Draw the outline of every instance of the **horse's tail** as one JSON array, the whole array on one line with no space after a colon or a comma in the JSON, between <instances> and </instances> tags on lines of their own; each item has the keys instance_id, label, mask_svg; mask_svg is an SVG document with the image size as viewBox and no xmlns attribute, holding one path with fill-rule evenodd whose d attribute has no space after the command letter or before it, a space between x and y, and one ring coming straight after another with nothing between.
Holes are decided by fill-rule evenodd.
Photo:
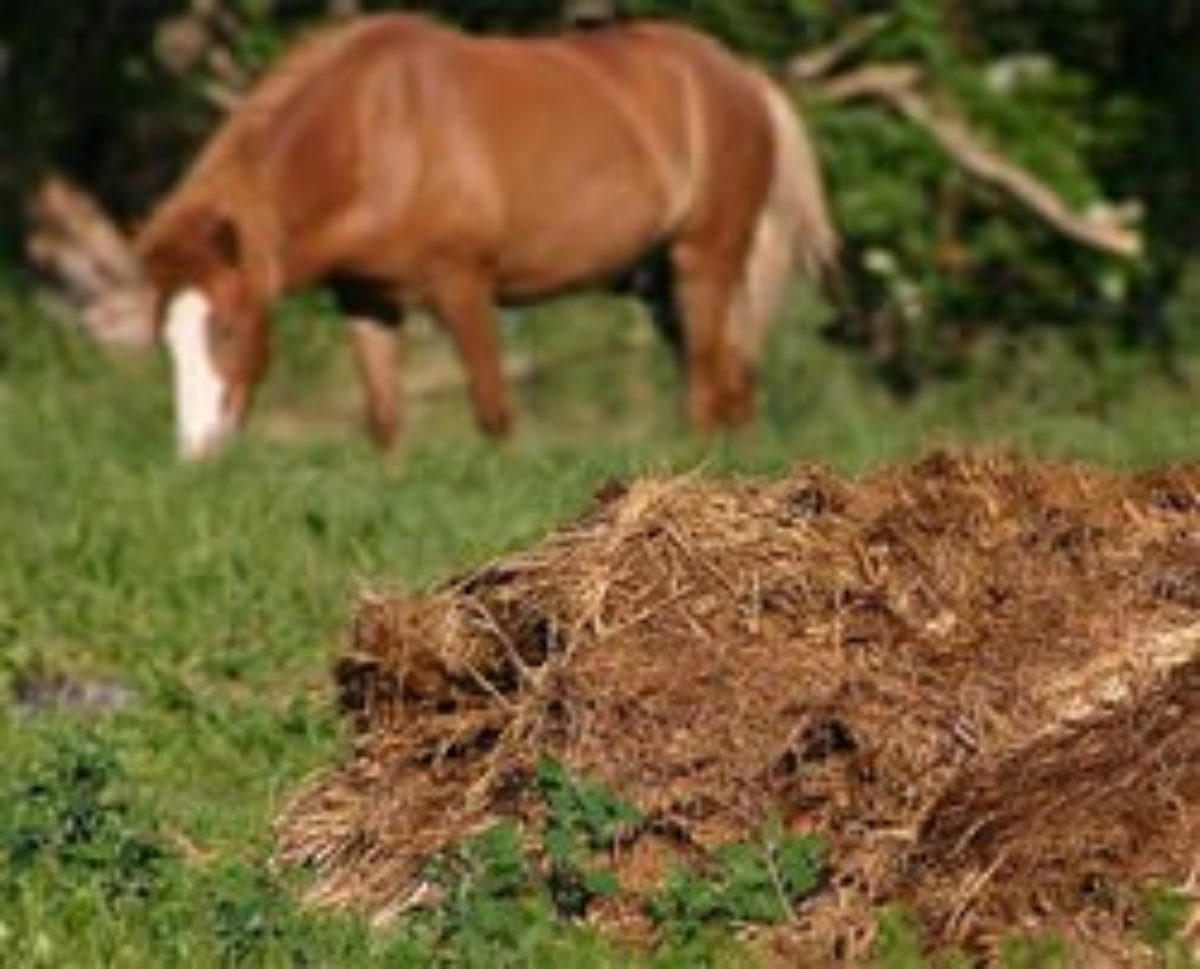
<instances>
[{"instance_id":1,"label":"horse's tail","mask_svg":"<svg viewBox=\"0 0 1200 969\"><path fill-rule=\"evenodd\" d=\"M758 219L742 281L740 322L742 347L750 361L756 360L762 350L771 321L781 304L791 273L797 266L809 280L820 282L833 274L840 242L828 210L823 181L817 157L801 118L783 91L765 75L756 75L771 121L775 141L774 170L768 196Z\"/></svg>"}]
</instances>

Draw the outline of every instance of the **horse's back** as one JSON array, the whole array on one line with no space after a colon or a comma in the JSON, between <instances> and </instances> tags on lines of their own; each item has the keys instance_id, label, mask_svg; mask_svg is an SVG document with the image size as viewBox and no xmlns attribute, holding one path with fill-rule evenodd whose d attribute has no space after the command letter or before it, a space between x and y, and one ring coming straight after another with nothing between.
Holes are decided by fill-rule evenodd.
<instances>
[{"instance_id":1,"label":"horse's back","mask_svg":"<svg viewBox=\"0 0 1200 969\"><path fill-rule=\"evenodd\" d=\"M517 295L609 273L688 225L724 208L723 219L740 214L749 222L760 206L770 168L770 126L750 73L714 43L685 28L649 23L614 27L534 40L443 35L446 47L436 59L432 137L441 141L437 155L446 161L439 177L462 199L464 185L473 185L482 197L470 209L483 220L478 232L494 231L501 279ZM725 185L754 186L744 200L730 197Z\"/></svg>"}]
</instances>

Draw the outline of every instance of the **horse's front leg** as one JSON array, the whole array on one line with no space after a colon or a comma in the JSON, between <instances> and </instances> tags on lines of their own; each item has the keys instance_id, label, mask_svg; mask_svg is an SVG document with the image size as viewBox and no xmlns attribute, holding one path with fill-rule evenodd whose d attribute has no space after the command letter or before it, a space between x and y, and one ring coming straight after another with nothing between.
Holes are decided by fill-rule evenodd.
<instances>
[{"instance_id":1,"label":"horse's front leg","mask_svg":"<svg viewBox=\"0 0 1200 969\"><path fill-rule=\"evenodd\" d=\"M388 454L395 450L402 426L402 408L399 378L399 355L400 327L393 323L384 323L372 318L354 317L347 321L354 358L364 390L364 413L368 432L380 450Z\"/></svg>"},{"instance_id":2,"label":"horse's front leg","mask_svg":"<svg viewBox=\"0 0 1200 969\"><path fill-rule=\"evenodd\" d=\"M471 400L477 424L483 432L493 437L506 437L512 428L512 417L503 371L497 316L493 300L493 287L485 274L463 268L440 273L429 285L428 299L431 309L453 339L466 372Z\"/></svg>"}]
</instances>

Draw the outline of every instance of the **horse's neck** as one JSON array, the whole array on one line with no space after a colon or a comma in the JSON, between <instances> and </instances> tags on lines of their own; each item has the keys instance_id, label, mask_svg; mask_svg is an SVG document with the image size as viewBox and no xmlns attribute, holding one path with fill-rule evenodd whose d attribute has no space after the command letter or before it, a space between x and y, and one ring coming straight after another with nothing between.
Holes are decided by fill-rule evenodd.
<instances>
[{"instance_id":1,"label":"horse's neck","mask_svg":"<svg viewBox=\"0 0 1200 969\"><path fill-rule=\"evenodd\" d=\"M263 305L271 304L282 295L288 270L284 264L286 254L277 220L261 214L256 218L245 219L243 223L245 246L241 269L246 279L246 284Z\"/></svg>"}]
</instances>

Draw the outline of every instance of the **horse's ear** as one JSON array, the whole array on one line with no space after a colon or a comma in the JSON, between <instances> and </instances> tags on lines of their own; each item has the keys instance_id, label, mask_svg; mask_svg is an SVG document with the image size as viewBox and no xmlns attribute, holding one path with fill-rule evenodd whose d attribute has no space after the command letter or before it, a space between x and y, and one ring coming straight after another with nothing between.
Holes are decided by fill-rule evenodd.
<instances>
[{"instance_id":1,"label":"horse's ear","mask_svg":"<svg viewBox=\"0 0 1200 969\"><path fill-rule=\"evenodd\" d=\"M214 256L221 264L234 268L239 267L242 256L242 248L236 224L227 214L206 206L189 211L182 219L177 235L190 242L186 244L204 258Z\"/></svg>"},{"instance_id":2,"label":"horse's ear","mask_svg":"<svg viewBox=\"0 0 1200 969\"><path fill-rule=\"evenodd\" d=\"M138 248L143 268L148 279L160 292L168 293L180 287L198 282L220 267L240 269L244 253L237 225L229 216L207 207L190 209L158 224L153 224L139 236Z\"/></svg>"}]
</instances>

